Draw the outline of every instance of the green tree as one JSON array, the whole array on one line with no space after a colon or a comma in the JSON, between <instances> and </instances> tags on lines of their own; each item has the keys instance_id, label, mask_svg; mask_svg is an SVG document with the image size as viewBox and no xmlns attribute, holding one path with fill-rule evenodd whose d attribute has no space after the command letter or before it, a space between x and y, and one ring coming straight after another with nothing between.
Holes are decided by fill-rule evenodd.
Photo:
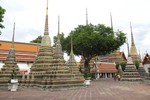
<instances>
[{"instance_id":1,"label":"green tree","mask_svg":"<svg viewBox=\"0 0 150 100\"><path fill-rule=\"evenodd\" d=\"M138 69L140 64L140 62L136 60L134 63L136 67L136 69Z\"/></svg>"},{"instance_id":2,"label":"green tree","mask_svg":"<svg viewBox=\"0 0 150 100\"><path fill-rule=\"evenodd\" d=\"M61 45L62 45L64 41L63 42L64 38L64 33L62 31L62 34L59 34L60 40ZM56 36L54 36L54 45L53 45L55 48L56 44L58 37Z\"/></svg>"},{"instance_id":3,"label":"green tree","mask_svg":"<svg viewBox=\"0 0 150 100\"><path fill-rule=\"evenodd\" d=\"M35 40L30 41L30 43L41 43L42 39L42 36L38 36Z\"/></svg>"},{"instance_id":4,"label":"green tree","mask_svg":"<svg viewBox=\"0 0 150 100\"><path fill-rule=\"evenodd\" d=\"M120 62L120 66L121 65L123 72L125 70L127 62Z\"/></svg>"},{"instance_id":5,"label":"green tree","mask_svg":"<svg viewBox=\"0 0 150 100\"><path fill-rule=\"evenodd\" d=\"M4 25L2 25L4 15L5 11L5 9L3 9L0 5L0 27L1 29L4 28ZM1 35L1 31L0 29L0 33Z\"/></svg>"},{"instance_id":6,"label":"green tree","mask_svg":"<svg viewBox=\"0 0 150 100\"><path fill-rule=\"evenodd\" d=\"M70 42L71 34L73 39L74 53L77 55L82 55L84 57L85 61L84 64L86 69L87 68L88 70L89 63L92 58L99 55L104 55L118 49L123 43L125 43L126 38L124 33L120 31L118 32L113 32L113 31L110 27L106 27L106 26L102 24L94 25L91 24L87 25L80 25L72 31L70 33L68 37L64 38L62 45L63 50L65 50L69 55L70 51ZM116 34L114 37L114 33Z\"/></svg>"},{"instance_id":7,"label":"green tree","mask_svg":"<svg viewBox=\"0 0 150 100\"><path fill-rule=\"evenodd\" d=\"M38 36L37 38L29 42L32 43L41 43L42 39L42 36ZM64 41L63 42L64 38L64 33L60 34L60 39L61 45ZM54 45L52 46L56 46L57 38L58 40L57 36L54 36Z\"/></svg>"}]
</instances>

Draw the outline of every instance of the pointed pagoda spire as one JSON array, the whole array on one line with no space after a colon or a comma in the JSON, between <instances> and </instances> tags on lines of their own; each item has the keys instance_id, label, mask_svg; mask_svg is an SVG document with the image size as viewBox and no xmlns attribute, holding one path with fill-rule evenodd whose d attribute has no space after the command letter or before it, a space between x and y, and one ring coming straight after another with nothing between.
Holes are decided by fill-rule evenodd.
<instances>
[{"instance_id":1,"label":"pointed pagoda spire","mask_svg":"<svg viewBox=\"0 0 150 100\"><path fill-rule=\"evenodd\" d=\"M71 49L70 56L68 62L68 64L76 65L76 61L74 57L73 48L73 47L72 34L71 35Z\"/></svg>"},{"instance_id":2,"label":"pointed pagoda spire","mask_svg":"<svg viewBox=\"0 0 150 100\"><path fill-rule=\"evenodd\" d=\"M131 22L130 23L131 36L131 45L130 50L129 57L132 57L133 61L137 61L135 60L140 61L139 55L138 55L136 47L134 42L134 38L133 35Z\"/></svg>"},{"instance_id":3,"label":"pointed pagoda spire","mask_svg":"<svg viewBox=\"0 0 150 100\"><path fill-rule=\"evenodd\" d=\"M131 22L130 21L130 25L131 35L131 46L135 46L134 39L133 35Z\"/></svg>"},{"instance_id":4,"label":"pointed pagoda spire","mask_svg":"<svg viewBox=\"0 0 150 100\"><path fill-rule=\"evenodd\" d=\"M15 29L15 22L13 28L12 42L11 46L9 50L9 52L6 59L5 64L4 63L2 70L1 68L2 72L9 74L11 74L13 70L14 71L17 73L19 73L19 68L16 62L16 58L15 54L14 43Z\"/></svg>"},{"instance_id":5,"label":"pointed pagoda spire","mask_svg":"<svg viewBox=\"0 0 150 100\"><path fill-rule=\"evenodd\" d=\"M110 15L111 27L113 34L114 38L116 35L114 32L113 26L112 13L110 11ZM119 33L119 28L118 31Z\"/></svg>"},{"instance_id":6,"label":"pointed pagoda spire","mask_svg":"<svg viewBox=\"0 0 150 100\"><path fill-rule=\"evenodd\" d=\"M88 12L86 7L86 25L88 25Z\"/></svg>"},{"instance_id":7,"label":"pointed pagoda spire","mask_svg":"<svg viewBox=\"0 0 150 100\"><path fill-rule=\"evenodd\" d=\"M46 7L46 14L45 23L44 36L42 38L41 46L50 46L51 47L50 37L49 37L48 24L48 0L47 0Z\"/></svg>"},{"instance_id":8,"label":"pointed pagoda spire","mask_svg":"<svg viewBox=\"0 0 150 100\"><path fill-rule=\"evenodd\" d=\"M128 58L129 56L129 47L128 38L126 38L127 48L128 54Z\"/></svg>"},{"instance_id":9,"label":"pointed pagoda spire","mask_svg":"<svg viewBox=\"0 0 150 100\"><path fill-rule=\"evenodd\" d=\"M46 13L45 26L44 35L49 35L48 26L48 0L47 1L47 2L46 6L47 4L46 9Z\"/></svg>"},{"instance_id":10,"label":"pointed pagoda spire","mask_svg":"<svg viewBox=\"0 0 150 100\"><path fill-rule=\"evenodd\" d=\"M60 17L58 15L58 30L57 39L55 51L55 55L58 56L63 56L62 47L60 41Z\"/></svg>"},{"instance_id":11,"label":"pointed pagoda spire","mask_svg":"<svg viewBox=\"0 0 150 100\"><path fill-rule=\"evenodd\" d=\"M13 32L12 39L12 43L10 49L8 56L8 57L11 56L15 57L14 42L15 30L15 23L14 21Z\"/></svg>"},{"instance_id":12,"label":"pointed pagoda spire","mask_svg":"<svg viewBox=\"0 0 150 100\"><path fill-rule=\"evenodd\" d=\"M57 39L58 37L57 42L61 43L60 42L60 17L58 15L58 32Z\"/></svg>"},{"instance_id":13,"label":"pointed pagoda spire","mask_svg":"<svg viewBox=\"0 0 150 100\"><path fill-rule=\"evenodd\" d=\"M18 67L16 62L15 49L14 50L15 22L13 27L12 43L10 47L8 55L7 55L7 58L6 58L5 64L3 65L4 68L2 70L6 71L6 72L11 72L12 69L10 67L15 67L18 70ZM8 66L9 66L9 68L7 69ZM5 69L5 67L7 68ZM10 69L9 69L10 68ZM7 69L7 70L6 70Z\"/></svg>"},{"instance_id":14,"label":"pointed pagoda spire","mask_svg":"<svg viewBox=\"0 0 150 100\"><path fill-rule=\"evenodd\" d=\"M14 41L15 29L15 23L14 21L13 32L12 39L12 43L11 48L14 48Z\"/></svg>"},{"instance_id":15,"label":"pointed pagoda spire","mask_svg":"<svg viewBox=\"0 0 150 100\"><path fill-rule=\"evenodd\" d=\"M73 55L73 45L72 38L72 34L71 36L71 52Z\"/></svg>"},{"instance_id":16,"label":"pointed pagoda spire","mask_svg":"<svg viewBox=\"0 0 150 100\"><path fill-rule=\"evenodd\" d=\"M112 31L113 29L113 24L112 17L112 13L110 11L110 15L111 25Z\"/></svg>"}]
</instances>

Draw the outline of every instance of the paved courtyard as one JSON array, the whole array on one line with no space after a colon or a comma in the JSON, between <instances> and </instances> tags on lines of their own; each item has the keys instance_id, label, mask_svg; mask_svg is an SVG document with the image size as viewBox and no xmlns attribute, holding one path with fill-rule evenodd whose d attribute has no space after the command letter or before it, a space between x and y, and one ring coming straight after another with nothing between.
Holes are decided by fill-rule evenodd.
<instances>
[{"instance_id":1,"label":"paved courtyard","mask_svg":"<svg viewBox=\"0 0 150 100\"><path fill-rule=\"evenodd\" d=\"M90 86L86 88L79 89L73 90L55 91L54 92L48 91L38 90L40 89L22 88L20 89L16 92L11 92L6 90L8 89L0 89L0 100L150 100L150 84L144 83L131 83L114 81L113 79L101 79L97 81L96 80L92 81Z\"/></svg>"}]
</instances>

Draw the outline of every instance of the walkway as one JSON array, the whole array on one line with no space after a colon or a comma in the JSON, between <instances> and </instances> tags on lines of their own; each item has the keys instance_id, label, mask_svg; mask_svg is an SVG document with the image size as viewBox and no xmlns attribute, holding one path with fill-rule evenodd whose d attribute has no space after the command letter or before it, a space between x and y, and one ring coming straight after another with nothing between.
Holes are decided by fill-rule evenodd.
<instances>
[{"instance_id":1,"label":"walkway","mask_svg":"<svg viewBox=\"0 0 150 100\"><path fill-rule=\"evenodd\" d=\"M97 81L96 80L91 82L91 85L87 88L73 90L55 91L53 92L49 91L45 91L37 89L33 89L29 88L20 89L16 92L12 92L8 91L5 89L0 89L0 100L150 100L150 84L142 83L127 83L115 81L112 79L101 79Z\"/></svg>"}]
</instances>

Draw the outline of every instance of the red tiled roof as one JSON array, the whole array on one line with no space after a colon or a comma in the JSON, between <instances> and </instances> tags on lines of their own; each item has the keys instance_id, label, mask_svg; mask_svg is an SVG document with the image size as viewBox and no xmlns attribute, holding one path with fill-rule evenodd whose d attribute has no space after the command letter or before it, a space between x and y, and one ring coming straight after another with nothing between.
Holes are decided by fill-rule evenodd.
<instances>
[{"instance_id":1,"label":"red tiled roof","mask_svg":"<svg viewBox=\"0 0 150 100\"><path fill-rule=\"evenodd\" d=\"M20 72L29 72L26 70L20 70Z\"/></svg>"},{"instance_id":2,"label":"red tiled roof","mask_svg":"<svg viewBox=\"0 0 150 100\"><path fill-rule=\"evenodd\" d=\"M97 68L93 68L90 70L92 74L93 73L97 72L100 73L112 73L117 72L116 66L115 63L111 63L101 62L97 62L99 63L95 63L95 67Z\"/></svg>"},{"instance_id":3,"label":"red tiled roof","mask_svg":"<svg viewBox=\"0 0 150 100\"><path fill-rule=\"evenodd\" d=\"M123 62L127 60L124 53L125 52L115 51L111 53L106 55L101 55L100 57L100 61L103 62L114 62L118 63L119 62Z\"/></svg>"},{"instance_id":4,"label":"red tiled roof","mask_svg":"<svg viewBox=\"0 0 150 100\"><path fill-rule=\"evenodd\" d=\"M112 63L113 64L105 63L98 63L100 64L96 64L97 68L102 69L111 69L109 68L114 69L116 68L116 65Z\"/></svg>"},{"instance_id":5,"label":"red tiled roof","mask_svg":"<svg viewBox=\"0 0 150 100\"><path fill-rule=\"evenodd\" d=\"M40 44L30 43L24 43L18 42L14 42L15 53L16 57L16 61L19 62L32 62L36 59L35 58L40 46ZM11 42L9 41L0 41L1 46L0 47L0 61L5 61L9 51L11 44Z\"/></svg>"},{"instance_id":6,"label":"red tiled roof","mask_svg":"<svg viewBox=\"0 0 150 100\"><path fill-rule=\"evenodd\" d=\"M18 42L14 42L14 47L16 51L20 51L29 52L37 52L39 48L40 44L32 43L24 43ZM1 47L0 45L0 50L9 50L11 45L11 42L9 41L0 41Z\"/></svg>"},{"instance_id":7,"label":"red tiled roof","mask_svg":"<svg viewBox=\"0 0 150 100\"><path fill-rule=\"evenodd\" d=\"M144 58L142 63L145 64L150 64L150 55L147 53Z\"/></svg>"}]
</instances>

